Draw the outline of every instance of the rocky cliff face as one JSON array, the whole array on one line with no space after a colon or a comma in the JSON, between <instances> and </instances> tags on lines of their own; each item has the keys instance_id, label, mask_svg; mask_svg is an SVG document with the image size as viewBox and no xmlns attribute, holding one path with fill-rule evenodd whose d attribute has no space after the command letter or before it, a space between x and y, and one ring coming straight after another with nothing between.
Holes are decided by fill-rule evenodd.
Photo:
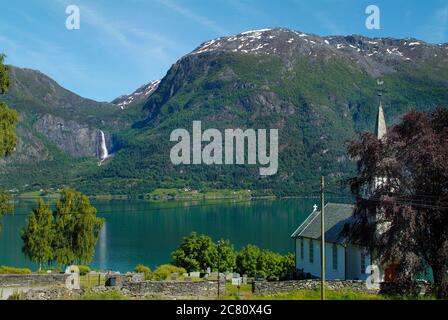
<instances>
[{"instance_id":1,"label":"rocky cliff face","mask_svg":"<svg viewBox=\"0 0 448 320\"><path fill-rule=\"evenodd\" d=\"M45 135L49 141L56 145L61 150L65 153L73 157L98 157L100 145L99 129L90 127L84 124L80 124L74 121L61 118L46 114L41 117L34 123L33 127L36 131ZM108 141L108 149L111 149L111 141L110 137L106 136L106 144Z\"/></svg>"},{"instance_id":2,"label":"rocky cliff face","mask_svg":"<svg viewBox=\"0 0 448 320\"><path fill-rule=\"evenodd\" d=\"M0 160L1 172L0 183L7 187L18 187L35 183L46 186L45 177L51 177L53 173L65 167L66 181L61 174L58 183L69 183L71 170L76 170L76 163L86 158L91 159L92 168L104 152L101 150L101 137L100 132L104 131L107 148L110 152L114 147L112 134L130 125L131 121L125 114L118 115L117 107L111 104L85 99L63 88L50 78L38 71L11 67L11 85L7 94L0 98L21 114L17 130L19 140L13 156Z\"/></svg>"},{"instance_id":3,"label":"rocky cliff face","mask_svg":"<svg viewBox=\"0 0 448 320\"><path fill-rule=\"evenodd\" d=\"M49 150L42 152L45 146L36 142L44 138L47 144L52 144L64 154L73 157L98 157L98 130L105 130L108 148L113 148L111 132L126 127L130 123L123 117L117 116L116 106L83 98L63 88L50 78L38 71L11 67L10 74L12 81L8 92L2 99L6 101L8 105L21 113L19 136L20 141L15 160L22 161L51 158ZM36 158L36 153L40 153L40 156ZM41 137L32 137L36 135Z\"/></svg>"}]
</instances>

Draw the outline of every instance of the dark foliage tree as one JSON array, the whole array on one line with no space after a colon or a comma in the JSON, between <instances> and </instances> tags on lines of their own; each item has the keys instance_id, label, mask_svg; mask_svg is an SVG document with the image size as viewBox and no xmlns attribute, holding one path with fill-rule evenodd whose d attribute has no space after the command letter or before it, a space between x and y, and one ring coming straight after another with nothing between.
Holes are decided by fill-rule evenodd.
<instances>
[{"instance_id":1,"label":"dark foliage tree","mask_svg":"<svg viewBox=\"0 0 448 320\"><path fill-rule=\"evenodd\" d=\"M356 196L355 221L346 231L353 242L370 248L374 256L381 264L397 264L397 283L405 292L410 293L415 289L415 279L417 274L432 268L436 293L439 298L448 298L448 283L447 279L448 263L448 110L441 108L429 114L413 111L405 115L401 123L392 128L383 140L377 140L372 134L363 134L360 140L351 143L348 149L350 156L357 161L359 175L349 180L352 192Z\"/></svg>"}]
</instances>

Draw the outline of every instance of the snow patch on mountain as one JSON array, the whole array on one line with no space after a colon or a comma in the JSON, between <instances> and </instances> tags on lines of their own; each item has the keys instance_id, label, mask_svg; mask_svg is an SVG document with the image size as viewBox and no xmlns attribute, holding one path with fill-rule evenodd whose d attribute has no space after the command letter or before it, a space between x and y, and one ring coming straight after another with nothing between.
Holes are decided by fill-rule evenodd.
<instances>
[{"instance_id":1,"label":"snow patch on mountain","mask_svg":"<svg viewBox=\"0 0 448 320\"><path fill-rule=\"evenodd\" d=\"M138 103L150 97L155 91L158 87L160 83L160 80L154 80L142 86L135 91L129 95L123 95L111 102L122 110L127 108L134 104Z\"/></svg>"}]
</instances>

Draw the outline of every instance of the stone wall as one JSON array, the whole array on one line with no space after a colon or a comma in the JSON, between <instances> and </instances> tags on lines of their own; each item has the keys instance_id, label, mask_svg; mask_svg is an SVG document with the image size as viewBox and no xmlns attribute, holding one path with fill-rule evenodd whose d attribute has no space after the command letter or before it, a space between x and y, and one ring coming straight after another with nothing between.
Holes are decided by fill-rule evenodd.
<instances>
[{"instance_id":1,"label":"stone wall","mask_svg":"<svg viewBox=\"0 0 448 320\"><path fill-rule=\"evenodd\" d=\"M108 287L110 286L115 287L122 287L124 283L129 282L143 282L145 279L145 275L142 273L128 273L126 274L106 274L105 282Z\"/></svg>"},{"instance_id":2,"label":"stone wall","mask_svg":"<svg viewBox=\"0 0 448 320\"><path fill-rule=\"evenodd\" d=\"M289 292L303 290L314 290L320 288L320 280L294 280L294 281L258 282L253 282L253 293L256 295L269 295ZM326 281L326 288L337 291L348 290L356 292L378 293L378 290L368 290L364 281L346 280L348 281L336 281L332 280L330 281Z\"/></svg>"},{"instance_id":3,"label":"stone wall","mask_svg":"<svg viewBox=\"0 0 448 320\"><path fill-rule=\"evenodd\" d=\"M129 295L161 297L174 297L178 298L185 297L218 297L218 281L209 281L154 281L132 282L124 282L121 290L122 292ZM220 295L225 295L225 282L221 280L220 289Z\"/></svg>"},{"instance_id":4,"label":"stone wall","mask_svg":"<svg viewBox=\"0 0 448 320\"><path fill-rule=\"evenodd\" d=\"M32 288L37 287L41 288L46 287L65 287L68 274L0 274L0 288Z\"/></svg>"},{"instance_id":5,"label":"stone wall","mask_svg":"<svg viewBox=\"0 0 448 320\"><path fill-rule=\"evenodd\" d=\"M44 289L37 289L39 290L32 289L23 293L19 292L18 296L18 300L63 300L78 299L84 292L84 290L70 290L63 288L48 288Z\"/></svg>"}]
</instances>

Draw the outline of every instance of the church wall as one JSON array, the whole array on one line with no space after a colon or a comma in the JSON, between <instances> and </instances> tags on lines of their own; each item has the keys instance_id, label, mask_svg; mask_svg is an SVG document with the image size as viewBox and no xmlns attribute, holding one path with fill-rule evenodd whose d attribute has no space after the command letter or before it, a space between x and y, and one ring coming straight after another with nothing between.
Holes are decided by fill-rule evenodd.
<instances>
[{"instance_id":1,"label":"church wall","mask_svg":"<svg viewBox=\"0 0 448 320\"><path fill-rule=\"evenodd\" d=\"M313 277L320 277L321 272L320 253L320 241L312 240L314 251L314 262L310 262L309 256L310 250L309 252L310 239L295 239L296 243L296 269L302 270L306 273L310 273ZM333 280L345 280L345 249L342 245L337 245L337 269L333 269L333 243L326 243L325 249L326 275L326 279ZM303 241L303 250L304 248L303 260L301 257L301 247L300 242Z\"/></svg>"}]
</instances>

